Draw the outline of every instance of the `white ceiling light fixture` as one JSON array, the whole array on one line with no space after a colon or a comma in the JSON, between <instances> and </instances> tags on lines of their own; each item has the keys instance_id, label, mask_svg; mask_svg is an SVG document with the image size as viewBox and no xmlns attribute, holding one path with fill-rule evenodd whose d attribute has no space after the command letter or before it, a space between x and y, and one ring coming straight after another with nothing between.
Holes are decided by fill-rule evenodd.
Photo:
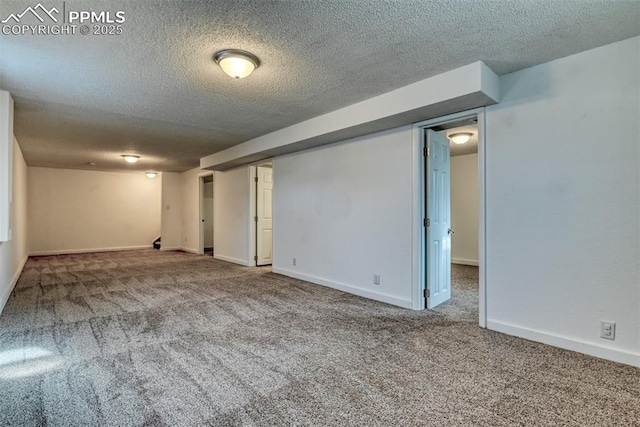
<instances>
[{"instance_id":1,"label":"white ceiling light fixture","mask_svg":"<svg viewBox=\"0 0 640 427\"><path fill-rule=\"evenodd\" d=\"M151 179L156 177L157 175L157 173L153 172L147 172L145 173L146 177L147 177Z\"/></svg>"},{"instance_id":2,"label":"white ceiling light fixture","mask_svg":"<svg viewBox=\"0 0 640 427\"><path fill-rule=\"evenodd\" d=\"M140 158L140 156L134 155L121 155L126 162L131 163L136 163Z\"/></svg>"},{"instance_id":3,"label":"white ceiling light fixture","mask_svg":"<svg viewBox=\"0 0 640 427\"><path fill-rule=\"evenodd\" d=\"M458 133L454 133L449 135L448 138L452 140L455 144L463 144L469 141L471 137L474 134L467 132L460 132Z\"/></svg>"},{"instance_id":4,"label":"white ceiling light fixture","mask_svg":"<svg viewBox=\"0 0 640 427\"><path fill-rule=\"evenodd\" d=\"M256 56L249 52L235 49L228 49L217 52L214 56L215 62L222 68L225 73L234 78L237 79L243 78L249 76L254 70L260 66L260 61Z\"/></svg>"}]
</instances>

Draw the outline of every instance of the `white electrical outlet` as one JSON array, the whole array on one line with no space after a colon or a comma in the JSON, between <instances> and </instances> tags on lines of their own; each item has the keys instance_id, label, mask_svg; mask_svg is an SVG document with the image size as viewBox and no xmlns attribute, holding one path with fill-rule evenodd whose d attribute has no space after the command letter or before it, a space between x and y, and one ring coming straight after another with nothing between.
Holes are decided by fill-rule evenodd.
<instances>
[{"instance_id":1,"label":"white electrical outlet","mask_svg":"<svg viewBox=\"0 0 640 427\"><path fill-rule=\"evenodd\" d=\"M380 275L378 274L374 274L373 277L373 284L376 285L380 285Z\"/></svg>"},{"instance_id":2,"label":"white electrical outlet","mask_svg":"<svg viewBox=\"0 0 640 427\"><path fill-rule=\"evenodd\" d=\"M292 264L294 265L292 266L296 266L296 258L293 258Z\"/></svg>"},{"instance_id":3,"label":"white electrical outlet","mask_svg":"<svg viewBox=\"0 0 640 427\"><path fill-rule=\"evenodd\" d=\"M615 322L611 322L601 321L601 338L605 339L614 340L615 340L615 330L616 324Z\"/></svg>"}]
</instances>

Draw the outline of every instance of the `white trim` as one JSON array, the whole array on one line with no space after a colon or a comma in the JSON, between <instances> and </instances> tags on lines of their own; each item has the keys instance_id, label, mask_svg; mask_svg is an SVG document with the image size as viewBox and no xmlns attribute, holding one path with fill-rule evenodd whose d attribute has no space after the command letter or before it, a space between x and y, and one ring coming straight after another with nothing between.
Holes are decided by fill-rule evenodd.
<instances>
[{"instance_id":1,"label":"white trim","mask_svg":"<svg viewBox=\"0 0 640 427\"><path fill-rule=\"evenodd\" d=\"M59 250L47 251L30 252L28 256L41 256L60 255L75 254L90 253L105 252L124 251L146 249L153 248L153 245L144 245L142 246L133 246L121 247L101 248L79 249L71 249L67 250L63 249Z\"/></svg>"},{"instance_id":2,"label":"white trim","mask_svg":"<svg viewBox=\"0 0 640 427\"><path fill-rule=\"evenodd\" d=\"M204 187L204 177L199 175L196 178L198 182L198 195L199 215L198 222L199 228L198 245L197 254L204 254L204 227L203 223L204 213L203 201Z\"/></svg>"},{"instance_id":3,"label":"white trim","mask_svg":"<svg viewBox=\"0 0 640 427\"><path fill-rule=\"evenodd\" d=\"M424 144L422 138L422 128L417 125L412 125L412 174L413 178L412 183L412 222L413 226L412 237L412 309L417 310L423 310L425 307L425 301L423 295L425 271L421 256L424 252L423 205L424 186L423 171L423 150Z\"/></svg>"},{"instance_id":4,"label":"white trim","mask_svg":"<svg viewBox=\"0 0 640 427\"><path fill-rule=\"evenodd\" d=\"M161 246L160 250L161 252L168 251L181 251L182 249L183 248L178 246L174 247L165 247Z\"/></svg>"},{"instance_id":5,"label":"white trim","mask_svg":"<svg viewBox=\"0 0 640 427\"><path fill-rule=\"evenodd\" d=\"M478 134L478 186L479 214L478 245L479 251L478 255L479 277L479 327L487 328L487 293L486 270L487 266L486 257L486 238L487 234L486 225L486 138L486 110L483 106L477 114Z\"/></svg>"},{"instance_id":6,"label":"white trim","mask_svg":"<svg viewBox=\"0 0 640 427\"><path fill-rule=\"evenodd\" d=\"M268 158L250 163L248 164L251 166L257 166L255 167L261 166L272 165L273 167L273 163L274 157L268 157Z\"/></svg>"},{"instance_id":7,"label":"white trim","mask_svg":"<svg viewBox=\"0 0 640 427\"><path fill-rule=\"evenodd\" d=\"M478 184L479 198L479 256L478 265L480 269L479 274L479 326L486 327L486 258L485 254L486 236L486 217L485 194L486 190L485 171L485 108L482 107L420 122L413 124L413 181L412 188L413 192L412 205L413 212L412 269L412 309L421 310L425 308L423 293L425 287L424 236L423 220L425 216L424 207L424 169L423 150L424 146L423 129L474 116L478 117L478 166L479 180Z\"/></svg>"},{"instance_id":8,"label":"white trim","mask_svg":"<svg viewBox=\"0 0 640 427\"><path fill-rule=\"evenodd\" d=\"M247 261L236 258L223 255L215 254L215 251L214 254L213 258L215 259L242 265L250 267L254 266L254 265Z\"/></svg>"},{"instance_id":9,"label":"white trim","mask_svg":"<svg viewBox=\"0 0 640 427\"><path fill-rule=\"evenodd\" d=\"M452 258L451 261L452 264L464 265L475 266L479 266L479 261L477 260L472 260L457 258Z\"/></svg>"},{"instance_id":10,"label":"white trim","mask_svg":"<svg viewBox=\"0 0 640 427\"><path fill-rule=\"evenodd\" d=\"M257 223L254 219L258 214L257 210L258 190L258 167L262 166L271 165L273 172L273 158L267 159L255 162L250 165L250 169L252 170L251 185L250 208L250 259L253 259L252 266L258 266L258 245L257 247L258 234ZM272 262L275 254L273 241L276 239L272 239ZM274 197L273 193L274 183L272 190L272 201ZM272 235L276 235L275 234L272 229ZM259 265L264 266L271 264ZM275 183L275 179L271 182Z\"/></svg>"},{"instance_id":11,"label":"white trim","mask_svg":"<svg viewBox=\"0 0 640 427\"><path fill-rule=\"evenodd\" d=\"M256 241L257 235L257 227L254 218L257 214L257 208L256 204L257 198L257 185L255 181L257 177L257 166L251 165L248 167L249 173L249 227L249 239L248 244L249 252L248 257L250 261L247 265L252 266L257 266L257 262L254 257L257 256L257 245Z\"/></svg>"},{"instance_id":12,"label":"white trim","mask_svg":"<svg viewBox=\"0 0 640 427\"><path fill-rule=\"evenodd\" d=\"M179 250L190 253L198 255L203 255L205 254L201 253L198 251L191 248L181 247Z\"/></svg>"},{"instance_id":13,"label":"white trim","mask_svg":"<svg viewBox=\"0 0 640 427\"><path fill-rule=\"evenodd\" d=\"M561 348L616 362L638 367L640 367L640 353L636 353L628 351L606 347L550 333L492 320L487 320L487 328L499 332L552 346Z\"/></svg>"},{"instance_id":14,"label":"white trim","mask_svg":"<svg viewBox=\"0 0 640 427\"><path fill-rule=\"evenodd\" d=\"M352 294L390 304L404 308L411 309L412 307L412 300L403 299L364 289L322 278L285 269L273 267L272 272L316 284L328 287Z\"/></svg>"},{"instance_id":15,"label":"white trim","mask_svg":"<svg viewBox=\"0 0 640 427\"><path fill-rule=\"evenodd\" d=\"M198 193L199 215L198 221L199 227L199 240L198 249L195 253L202 255L204 254L204 225L202 220L204 217L204 209L203 205L204 193L204 177L212 176L215 181L214 173L212 170L207 172L202 172L197 175L198 185Z\"/></svg>"},{"instance_id":16,"label":"white trim","mask_svg":"<svg viewBox=\"0 0 640 427\"><path fill-rule=\"evenodd\" d=\"M0 315L5 307L7 302L17 283L26 263L29 257L28 254L21 263L20 267L18 269L15 273L8 287L5 291L0 300Z\"/></svg>"}]
</instances>

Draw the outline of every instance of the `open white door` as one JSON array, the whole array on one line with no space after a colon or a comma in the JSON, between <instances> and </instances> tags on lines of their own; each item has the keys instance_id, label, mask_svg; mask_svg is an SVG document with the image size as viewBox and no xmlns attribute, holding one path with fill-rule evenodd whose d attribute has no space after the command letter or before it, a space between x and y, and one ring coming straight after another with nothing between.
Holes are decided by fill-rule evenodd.
<instances>
[{"instance_id":1,"label":"open white door","mask_svg":"<svg viewBox=\"0 0 640 427\"><path fill-rule=\"evenodd\" d=\"M427 164L425 169L426 173L426 210L427 214L426 225L426 279L427 299L426 306L430 309L450 299L451 295L451 243L450 182L450 147L447 137L427 128L426 133Z\"/></svg>"},{"instance_id":2,"label":"open white door","mask_svg":"<svg viewBox=\"0 0 640 427\"><path fill-rule=\"evenodd\" d=\"M260 266L272 264L272 205L273 171L271 167L257 166L257 196L256 211L257 215L256 226L256 242L257 256L256 265Z\"/></svg>"}]
</instances>

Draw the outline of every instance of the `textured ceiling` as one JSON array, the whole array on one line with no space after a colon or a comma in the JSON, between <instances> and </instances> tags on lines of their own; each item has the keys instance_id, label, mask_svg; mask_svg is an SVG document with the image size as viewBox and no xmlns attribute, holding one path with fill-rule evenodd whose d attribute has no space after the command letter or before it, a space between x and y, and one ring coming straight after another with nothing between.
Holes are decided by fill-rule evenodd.
<instances>
[{"instance_id":1,"label":"textured ceiling","mask_svg":"<svg viewBox=\"0 0 640 427\"><path fill-rule=\"evenodd\" d=\"M95 169L181 171L197 166L199 158L255 137L481 59L500 75L640 34L640 2L564 0L477 1L463 0L423 1L346 0L342 1L158 1L154 0L114 1L66 0L66 9L125 11L122 35L25 36L0 35L0 87L11 92L16 102L16 134L29 165L77 168L90 168L87 162L96 162ZM259 57L263 64L247 79L231 80L210 59L217 50L226 48L248 49ZM38 2L1 0L0 20ZM126 165L118 156L127 151L143 156L138 165ZM41 0L45 6L62 8L62 1Z\"/></svg>"}]
</instances>

